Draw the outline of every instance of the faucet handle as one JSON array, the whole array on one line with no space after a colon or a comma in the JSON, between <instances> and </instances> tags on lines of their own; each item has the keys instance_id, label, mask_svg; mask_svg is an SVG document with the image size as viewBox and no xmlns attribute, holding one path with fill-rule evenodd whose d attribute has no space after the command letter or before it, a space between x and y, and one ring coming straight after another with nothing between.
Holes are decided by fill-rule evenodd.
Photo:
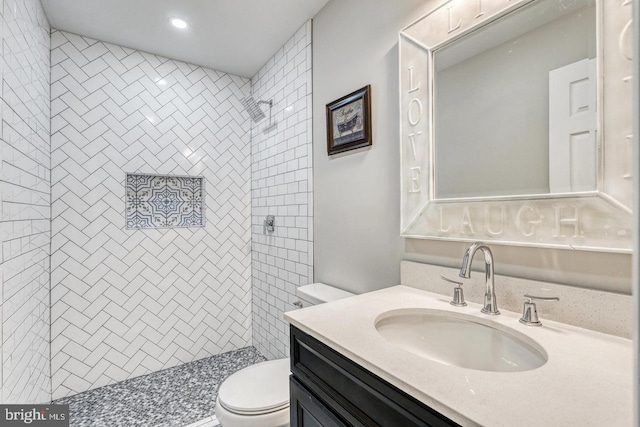
<instances>
[{"instance_id":1,"label":"faucet handle","mask_svg":"<svg viewBox=\"0 0 640 427\"><path fill-rule=\"evenodd\" d=\"M536 296L525 294L524 298L528 300L524 302L523 312L522 316L519 321L523 324L529 326L540 326L543 324L539 321L536 304L532 301L536 300L539 301L560 301L559 297L546 297Z\"/></svg>"},{"instance_id":2,"label":"faucet handle","mask_svg":"<svg viewBox=\"0 0 640 427\"><path fill-rule=\"evenodd\" d=\"M454 295L452 301L449 303L454 306L461 307L467 306L467 303L465 301L462 287L463 283L452 280L444 276L439 276L444 280L450 283L457 285L454 289Z\"/></svg>"}]
</instances>

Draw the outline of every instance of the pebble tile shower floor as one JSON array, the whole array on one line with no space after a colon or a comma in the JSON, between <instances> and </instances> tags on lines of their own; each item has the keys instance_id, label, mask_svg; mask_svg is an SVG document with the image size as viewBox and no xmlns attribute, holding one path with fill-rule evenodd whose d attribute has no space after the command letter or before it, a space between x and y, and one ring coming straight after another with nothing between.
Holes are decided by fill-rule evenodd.
<instances>
[{"instance_id":1,"label":"pebble tile shower floor","mask_svg":"<svg viewBox=\"0 0 640 427\"><path fill-rule=\"evenodd\" d=\"M70 404L70 427L164 427L173 426L182 427L213 416L218 387L231 374L243 368L266 360L253 346L240 349L125 381L54 401L53 404Z\"/></svg>"}]
</instances>

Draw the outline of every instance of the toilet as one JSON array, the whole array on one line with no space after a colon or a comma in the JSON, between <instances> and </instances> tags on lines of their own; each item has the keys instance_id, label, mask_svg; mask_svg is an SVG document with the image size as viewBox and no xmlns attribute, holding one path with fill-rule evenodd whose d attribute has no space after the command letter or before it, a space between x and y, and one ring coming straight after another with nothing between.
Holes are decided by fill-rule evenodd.
<instances>
[{"instance_id":1,"label":"toilet","mask_svg":"<svg viewBox=\"0 0 640 427\"><path fill-rule=\"evenodd\" d=\"M222 427L289 427L289 385L290 363L289 357L265 362L253 365L236 372L225 380L219 388L215 408L215 414ZM297 288L297 295L303 308L352 296L354 294L320 283L314 283Z\"/></svg>"}]
</instances>

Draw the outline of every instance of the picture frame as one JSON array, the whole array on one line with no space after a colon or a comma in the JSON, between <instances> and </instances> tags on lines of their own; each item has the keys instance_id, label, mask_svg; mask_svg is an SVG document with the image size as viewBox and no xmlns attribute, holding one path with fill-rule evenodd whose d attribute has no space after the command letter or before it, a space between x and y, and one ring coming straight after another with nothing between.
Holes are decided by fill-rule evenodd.
<instances>
[{"instance_id":1,"label":"picture frame","mask_svg":"<svg viewBox=\"0 0 640 427\"><path fill-rule=\"evenodd\" d=\"M372 145L371 104L371 87L368 85L326 105L327 127L327 147L328 155L336 154Z\"/></svg>"}]
</instances>

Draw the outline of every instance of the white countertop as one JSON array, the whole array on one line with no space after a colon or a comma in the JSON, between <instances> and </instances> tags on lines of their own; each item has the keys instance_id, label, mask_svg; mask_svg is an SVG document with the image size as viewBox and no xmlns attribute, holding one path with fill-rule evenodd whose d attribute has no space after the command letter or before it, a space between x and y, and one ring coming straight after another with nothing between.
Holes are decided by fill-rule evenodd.
<instances>
[{"instance_id":1,"label":"white countertop","mask_svg":"<svg viewBox=\"0 0 640 427\"><path fill-rule=\"evenodd\" d=\"M404 286L398 286L286 313L286 320L360 365L463 426L511 427L632 426L632 341L544 319L542 327L528 327L519 323L520 314L502 310L500 316L488 316L480 313L481 305L472 303L462 308L450 306L449 297ZM536 341L547 352L549 360L540 368L522 372L487 372L446 365L415 355L392 344L378 333L374 325L377 317L391 309L422 309L444 310L469 315L494 322L501 328L507 327Z\"/></svg>"}]
</instances>

